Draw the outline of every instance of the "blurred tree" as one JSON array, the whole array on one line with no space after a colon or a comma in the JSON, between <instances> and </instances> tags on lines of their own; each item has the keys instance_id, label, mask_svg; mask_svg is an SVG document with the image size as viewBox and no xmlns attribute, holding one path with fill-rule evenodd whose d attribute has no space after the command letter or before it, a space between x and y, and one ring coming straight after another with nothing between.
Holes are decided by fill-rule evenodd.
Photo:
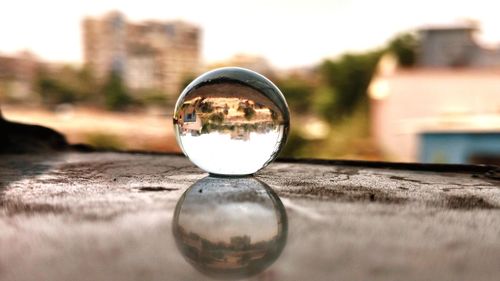
<instances>
[{"instance_id":1,"label":"blurred tree","mask_svg":"<svg viewBox=\"0 0 500 281\"><path fill-rule=\"evenodd\" d=\"M380 58L385 52L390 52L395 55L401 67L412 67L416 62L419 42L414 33L404 33L398 35L388 42L385 47L362 53L354 54L345 54L336 59L323 61L317 68L317 73L320 77L321 83L305 82L290 77L282 81L279 85L286 97L293 112L303 115L319 116L328 121L335 129L324 140L311 140L306 138L301 129L306 124L304 123L292 128L287 144L282 155L298 157L336 157L348 155L353 158L359 153L365 155L377 155L376 150L369 141L369 117L368 110L369 106L366 92Z\"/></svg>"},{"instance_id":2,"label":"blurred tree","mask_svg":"<svg viewBox=\"0 0 500 281\"><path fill-rule=\"evenodd\" d=\"M156 106L163 107L168 105L169 103L169 99L166 93L160 89L156 88L150 88L148 89L143 89L134 91L134 95L132 95L136 98L133 100L134 104L134 105L141 106Z\"/></svg>"},{"instance_id":3,"label":"blurred tree","mask_svg":"<svg viewBox=\"0 0 500 281\"><path fill-rule=\"evenodd\" d=\"M212 113L214 110L213 106L213 102L207 101L204 97L197 105L199 109L202 113Z\"/></svg>"},{"instance_id":4,"label":"blurred tree","mask_svg":"<svg viewBox=\"0 0 500 281\"><path fill-rule=\"evenodd\" d=\"M417 53L419 42L417 36L413 33L402 33L393 38L388 44L387 50L395 55L397 59L400 66L403 67L410 67L416 64L417 57Z\"/></svg>"},{"instance_id":5,"label":"blurred tree","mask_svg":"<svg viewBox=\"0 0 500 281\"><path fill-rule=\"evenodd\" d=\"M122 110L131 103L131 99L128 94L120 73L115 71L111 71L107 80L103 86L103 93L105 97L105 103L108 108L112 110Z\"/></svg>"},{"instance_id":6,"label":"blurred tree","mask_svg":"<svg viewBox=\"0 0 500 281\"><path fill-rule=\"evenodd\" d=\"M96 103L96 98L99 94L95 91L96 87L96 83L91 72L85 68L76 68L69 66L65 66L61 68L49 71L47 68L41 68L37 74L36 81L36 87L44 103L50 106L62 103L70 103L86 101Z\"/></svg>"},{"instance_id":7,"label":"blurred tree","mask_svg":"<svg viewBox=\"0 0 500 281\"><path fill-rule=\"evenodd\" d=\"M304 113L308 112L311 108L312 101L313 99L312 95L313 91L313 87L310 82L299 79L295 77L290 77L288 78L277 82L277 86L280 88L286 99L288 104L292 110L297 113Z\"/></svg>"},{"instance_id":8,"label":"blurred tree","mask_svg":"<svg viewBox=\"0 0 500 281\"><path fill-rule=\"evenodd\" d=\"M222 123L224 120L224 114L221 112L217 112L210 114L209 119L209 120L216 124L222 124Z\"/></svg>"},{"instance_id":9,"label":"blurred tree","mask_svg":"<svg viewBox=\"0 0 500 281\"><path fill-rule=\"evenodd\" d=\"M334 90L330 93L335 93L334 102L331 102L329 107L323 108L324 114L329 112L330 121L338 120L342 118L346 117L352 113L360 103L366 102L366 91L370 82L377 63L383 51L379 50L373 51L361 54L346 54L335 61L327 60L322 63L319 68L320 74L325 85Z\"/></svg>"},{"instance_id":10,"label":"blurred tree","mask_svg":"<svg viewBox=\"0 0 500 281\"><path fill-rule=\"evenodd\" d=\"M283 150L280 154L280 156L285 157L304 157L304 155L303 150L309 146L311 146L312 143L306 139L298 132L298 128L292 126L292 127L288 136L288 139L285 146Z\"/></svg>"},{"instance_id":11,"label":"blurred tree","mask_svg":"<svg viewBox=\"0 0 500 281\"><path fill-rule=\"evenodd\" d=\"M82 94L82 101L87 103L98 104L102 105L104 100L101 93L98 89L99 89L98 83L93 73L89 67L83 67L77 70L77 84Z\"/></svg>"},{"instance_id":12,"label":"blurred tree","mask_svg":"<svg viewBox=\"0 0 500 281\"><path fill-rule=\"evenodd\" d=\"M334 88L323 85L320 85L315 89L314 94L314 98L312 104L312 111L317 115L325 120L331 120L332 110L335 106L335 101L336 94Z\"/></svg>"},{"instance_id":13,"label":"blurred tree","mask_svg":"<svg viewBox=\"0 0 500 281\"><path fill-rule=\"evenodd\" d=\"M52 77L45 72L41 71L38 76L36 80L36 86L44 104L52 106L57 104L64 103L69 103L73 102L77 100L77 93L70 87L64 83Z\"/></svg>"},{"instance_id":14,"label":"blurred tree","mask_svg":"<svg viewBox=\"0 0 500 281\"><path fill-rule=\"evenodd\" d=\"M244 116L246 120L250 120L255 116L256 112L252 107L246 107L242 110L244 111Z\"/></svg>"},{"instance_id":15,"label":"blurred tree","mask_svg":"<svg viewBox=\"0 0 500 281\"><path fill-rule=\"evenodd\" d=\"M402 67L410 67L416 64L418 44L418 38L412 33L402 33L390 40L387 46L381 49L371 51L359 54L346 54L335 60L326 60L320 65L319 70L324 86L318 89L315 95L314 108L319 114L328 120L332 121L347 117L355 110L357 106L366 102L366 91L373 75L377 64L382 54L386 52L390 52L394 54Z\"/></svg>"}]
</instances>

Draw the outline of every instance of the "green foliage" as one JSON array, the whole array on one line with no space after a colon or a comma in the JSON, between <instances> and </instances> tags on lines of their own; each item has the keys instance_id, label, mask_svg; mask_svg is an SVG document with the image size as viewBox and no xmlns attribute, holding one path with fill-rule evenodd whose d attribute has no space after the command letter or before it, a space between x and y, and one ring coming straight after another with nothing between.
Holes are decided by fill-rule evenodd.
<instances>
[{"instance_id":1,"label":"green foliage","mask_svg":"<svg viewBox=\"0 0 500 281\"><path fill-rule=\"evenodd\" d=\"M315 90L314 94L314 98L312 104L312 112L321 117L325 120L332 120L332 116L336 114L333 111L335 107L336 95L335 89L327 86L321 85Z\"/></svg>"},{"instance_id":2,"label":"green foliage","mask_svg":"<svg viewBox=\"0 0 500 281\"><path fill-rule=\"evenodd\" d=\"M404 33L398 35L390 41L386 50L392 53L397 57L399 65L402 67L410 67L416 64L417 56L417 51L419 43L417 38L414 34L410 33Z\"/></svg>"},{"instance_id":3,"label":"green foliage","mask_svg":"<svg viewBox=\"0 0 500 281\"><path fill-rule=\"evenodd\" d=\"M43 102L47 105L55 105L61 103L65 103L86 102L91 101L95 103L99 93L95 91L96 87L96 83L91 72L86 68L75 68L70 66L66 66L61 69L52 72L42 68L37 74L35 82L35 86L41 97Z\"/></svg>"},{"instance_id":4,"label":"green foliage","mask_svg":"<svg viewBox=\"0 0 500 281\"><path fill-rule=\"evenodd\" d=\"M102 91L105 97L105 103L108 109L115 110L122 110L131 103L131 99L128 94L124 84L121 76L118 72L112 71L109 76L108 79L104 85Z\"/></svg>"},{"instance_id":5,"label":"green foliage","mask_svg":"<svg viewBox=\"0 0 500 281\"><path fill-rule=\"evenodd\" d=\"M200 111L204 113L210 113L214 111L213 104L213 102L211 102L203 100L203 101L198 104Z\"/></svg>"},{"instance_id":6,"label":"green foliage","mask_svg":"<svg viewBox=\"0 0 500 281\"><path fill-rule=\"evenodd\" d=\"M417 55L418 39L413 33L404 33L396 36L382 48L358 54L349 53L334 59L325 60L312 71L304 71L279 79L276 83L285 96L295 118L283 155L298 157L340 157L356 155L361 151L366 154L372 153L365 147L373 147L369 140L368 99L366 93L379 59L386 52L394 53L401 67L411 67L416 63ZM41 71L36 82L37 87L43 101L50 106L62 103L89 103L106 107L113 110L121 110L131 105L138 106L156 105L169 106L175 102L175 98L157 89L136 91L133 100L129 94L118 72L110 73L107 80L98 84L88 68L75 68L68 66L54 72ZM218 112L210 102L201 102L197 107L201 112L210 116L208 122L202 124L201 132L205 133L215 130L234 130L223 124L229 108ZM315 138L305 130L308 120L316 120L322 118L332 128L331 132ZM97 147L118 148L122 145L112 136L101 134L89 136L89 142ZM247 104L241 104L239 109L248 121L256 115L255 109ZM182 87L187 86L195 77L187 74L182 81ZM279 118L278 113L271 110L271 119L276 122ZM243 126L244 131L255 130L249 123ZM262 108L258 103L255 108Z\"/></svg>"},{"instance_id":7,"label":"green foliage","mask_svg":"<svg viewBox=\"0 0 500 281\"><path fill-rule=\"evenodd\" d=\"M244 116L246 120L250 120L255 116L256 112L252 107L246 107L242 110L244 111Z\"/></svg>"},{"instance_id":8,"label":"green foliage","mask_svg":"<svg viewBox=\"0 0 500 281\"><path fill-rule=\"evenodd\" d=\"M203 123L201 130L202 135L203 134L206 134L210 132L212 130L211 125L210 123Z\"/></svg>"},{"instance_id":9,"label":"green foliage","mask_svg":"<svg viewBox=\"0 0 500 281\"><path fill-rule=\"evenodd\" d=\"M331 125L332 129L328 135L323 139L310 140L305 138L302 133L303 126L293 126L290 134L281 156L290 157L313 157L320 158L369 159L379 159L380 153L376 148L369 136L369 118L366 103L355 109L352 114L340 121L335 122L335 124Z\"/></svg>"},{"instance_id":10,"label":"green foliage","mask_svg":"<svg viewBox=\"0 0 500 281\"><path fill-rule=\"evenodd\" d=\"M119 137L111 134L96 132L97 133L92 133L87 135L86 138L86 143L96 148L103 149L107 149L118 150L123 149L126 147L125 146L121 141Z\"/></svg>"},{"instance_id":11,"label":"green foliage","mask_svg":"<svg viewBox=\"0 0 500 281\"><path fill-rule=\"evenodd\" d=\"M77 100L77 95L71 88L55 79L50 77L42 76L37 81L37 85L41 96L44 103L52 105L60 103L68 103L73 102Z\"/></svg>"},{"instance_id":12,"label":"green foliage","mask_svg":"<svg viewBox=\"0 0 500 281\"><path fill-rule=\"evenodd\" d=\"M312 96L313 88L310 82L299 79L292 77L276 83L279 88L280 88L286 99L291 109L295 112L300 113L304 113L310 110L310 108L312 101Z\"/></svg>"},{"instance_id":13,"label":"green foliage","mask_svg":"<svg viewBox=\"0 0 500 281\"><path fill-rule=\"evenodd\" d=\"M306 139L298 132L297 132L296 128L292 127L292 129L289 134L287 142L280 155L284 157L301 157L305 155L302 152L306 147L311 145L311 143Z\"/></svg>"},{"instance_id":14,"label":"green foliage","mask_svg":"<svg viewBox=\"0 0 500 281\"><path fill-rule=\"evenodd\" d=\"M137 97L134 101L135 105L148 106L164 106L168 105L169 101L167 94L160 90L156 89L145 89L147 90L142 90L137 92Z\"/></svg>"},{"instance_id":15,"label":"green foliage","mask_svg":"<svg viewBox=\"0 0 500 281\"><path fill-rule=\"evenodd\" d=\"M328 60L324 61L320 67L320 73L325 84L333 89L335 94L335 102L332 102L330 108L324 108L323 111L330 111L330 116L336 119L341 119L351 114L359 103L366 101L366 92L382 52L378 50L361 54L348 54L344 55L339 59L335 61Z\"/></svg>"},{"instance_id":16,"label":"green foliage","mask_svg":"<svg viewBox=\"0 0 500 281\"><path fill-rule=\"evenodd\" d=\"M313 95L309 94L312 101L306 99L298 102L302 106L298 109L311 109L315 114L323 117L331 122L345 118L351 115L358 105L368 102L366 92L375 70L378 62L382 54L386 52L391 52L395 54L401 66L405 67L409 67L415 64L417 55L418 40L414 34L410 33L405 33L397 36L384 48L358 54L346 54L335 60L326 60L319 66L318 71L322 80L322 84L316 88ZM294 99L294 92L292 87L291 95ZM284 92L290 89L285 87ZM296 102L292 98L292 103Z\"/></svg>"},{"instance_id":17,"label":"green foliage","mask_svg":"<svg viewBox=\"0 0 500 281\"><path fill-rule=\"evenodd\" d=\"M209 118L209 120L213 122L213 123L220 124L224 121L224 114L221 112L215 112L217 113L212 113Z\"/></svg>"},{"instance_id":18,"label":"green foliage","mask_svg":"<svg viewBox=\"0 0 500 281\"><path fill-rule=\"evenodd\" d=\"M336 59L326 60L317 67L315 75L320 76L320 82L313 79L306 81L292 77L279 81L278 85L286 97L292 112L299 115L298 122L294 123L286 146L282 155L297 157L343 157L356 158L359 154L368 159L378 153L369 139L369 125L367 89L375 72L380 57L387 52L394 53L401 67L411 67L416 63L418 42L417 37L411 33L405 33L396 36L383 48L356 54L345 54ZM307 125L300 116L308 116L319 117L328 122L332 129L330 134L323 139L307 139L302 129Z\"/></svg>"}]
</instances>

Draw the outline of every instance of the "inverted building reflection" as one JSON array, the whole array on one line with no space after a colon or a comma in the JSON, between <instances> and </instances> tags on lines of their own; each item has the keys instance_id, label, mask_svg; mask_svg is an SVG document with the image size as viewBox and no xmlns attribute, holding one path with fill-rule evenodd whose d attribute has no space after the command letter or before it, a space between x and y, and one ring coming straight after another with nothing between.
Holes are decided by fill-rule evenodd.
<instances>
[{"instance_id":1,"label":"inverted building reflection","mask_svg":"<svg viewBox=\"0 0 500 281\"><path fill-rule=\"evenodd\" d=\"M200 272L211 277L225 279L236 279L255 275L267 268L279 257L286 243L287 233L287 219L286 212L278 196L269 186L253 177L241 178L222 178L206 177L193 184L182 196L176 206L173 224L173 232L178 248L186 260Z\"/></svg>"},{"instance_id":2,"label":"inverted building reflection","mask_svg":"<svg viewBox=\"0 0 500 281\"><path fill-rule=\"evenodd\" d=\"M231 139L237 139L246 141L250 139L250 133L266 134L272 131L282 131L286 125L285 118L280 108L270 99L257 90L250 87L234 81L230 82L226 81L221 83L202 85L186 95L184 101L179 107L176 113L175 119L179 127L179 134L184 135L188 134L194 136L215 132L230 135Z\"/></svg>"}]
</instances>

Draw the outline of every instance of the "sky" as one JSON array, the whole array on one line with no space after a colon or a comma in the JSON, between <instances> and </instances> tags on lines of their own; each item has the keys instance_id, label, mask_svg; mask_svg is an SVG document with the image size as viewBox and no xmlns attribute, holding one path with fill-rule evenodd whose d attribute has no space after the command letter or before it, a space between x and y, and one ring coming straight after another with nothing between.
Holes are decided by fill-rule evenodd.
<instances>
[{"instance_id":1,"label":"sky","mask_svg":"<svg viewBox=\"0 0 500 281\"><path fill-rule=\"evenodd\" d=\"M478 20L482 27L481 40L492 44L500 41L500 18L497 13L495 1L487 0L464 1L456 0L422 0L418 1L388 0L371 1L367 0L253 0L249 1L223 0L200 1L190 0L173 1L143 0L139 1L115 0L17 0L0 3L0 53L7 54L28 49L44 60L50 61L76 63L82 62L81 34L80 23L83 17L101 15L111 10L120 10L132 22L146 19L169 20L179 19L198 24L203 30L203 58L206 63L211 63L227 59L236 54L262 55L274 66L280 68L308 66L346 52L362 51L381 46L397 33L417 28L424 25L450 23L458 20L469 19Z\"/></svg>"}]
</instances>

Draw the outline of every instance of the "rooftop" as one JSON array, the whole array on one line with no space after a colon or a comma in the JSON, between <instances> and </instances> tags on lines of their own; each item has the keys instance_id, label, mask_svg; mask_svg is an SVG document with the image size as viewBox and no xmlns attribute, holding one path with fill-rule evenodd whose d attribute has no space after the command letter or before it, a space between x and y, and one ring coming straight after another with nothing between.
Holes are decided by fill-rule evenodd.
<instances>
[{"instance_id":1,"label":"rooftop","mask_svg":"<svg viewBox=\"0 0 500 281\"><path fill-rule=\"evenodd\" d=\"M492 166L401 164L393 163L309 160L282 160L272 164L257 174L256 178L277 193L286 210L281 222L288 225L283 252L271 266L250 280L496 280L500 261L500 184L498 171ZM178 249L172 228L175 224L174 210L184 192L207 175L180 155L98 152L89 153L64 152L38 155L1 155L0 164L0 280L9 280L198 280L206 278L191 266ZM213 197L222 205L229 199ZM240 225L227 225L223 227L245 229ZM255 233L261 228L251 228ZM233 258L231 266L237 265Z\"/></svg>"}]
</instances>

